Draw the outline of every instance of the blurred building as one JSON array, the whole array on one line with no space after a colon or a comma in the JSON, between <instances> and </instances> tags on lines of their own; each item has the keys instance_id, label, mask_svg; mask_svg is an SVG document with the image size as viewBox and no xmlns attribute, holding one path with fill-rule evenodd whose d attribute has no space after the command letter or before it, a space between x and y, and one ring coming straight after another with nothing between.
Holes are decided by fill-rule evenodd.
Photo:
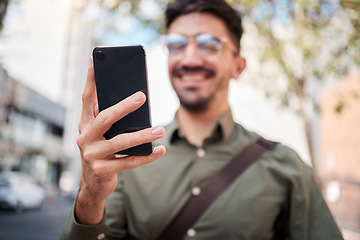
<instances>
[{"instance_id":1,"label":"blurred building","mask_svg":"<svg viewBox=\"0 0 360 240\"><path fill-rule=\"evenodd\" d=\"M74 182L78 178L81 173L81 161L79 151L76 142L79 133L78 130L78 123L80 119L81 109L82 104L81 99L83 89L84 89L87 72L90 62L91 51L94 46L92 39L92 34L94 22L91 16L84 15L84 10L88 4L86 0L71 1L66 38L66 45L63 68L62 70L63 74L62 82L63 86L62 103L67 109L67 114L65 120L64 145L64 152L66 153L67 163L66 169L70 171Z\"/></svg>"},{"instance_id":2,"label":"blurred building","mask_svg":"<svg viewBox=\"0 0 360 240\"><path fill-rule=\"evenodd\" d=\"M320 173L324 183L324 193L331 209L339 224L344 228L358 233L357 237L360 237L360 130L359 126L360 120L360 69L358 71L339 82L334 89L330 90L324 95L321 108L322 118L322 140L323 144L322 148L323 156L320 169Z\"/></svg>"},{"instance_id":3,"label":"blurred building","mask_svg":"<svg viewBox=\"0 0 360 240\"><path fill-rule=\"evenodd\" d=\"M64 163L63 169L69 169L79 176L81 166L79 153L76 143L78 132L77 127L81 111L81 97L90 60L93 20L92 14L84 14L84 10L89 4L89 0L63 0L59 1L47 0L24 0L10 3L4 27L0 34L0 62L7 71L8 75L22 83L32 88L53 103L54 109L48 109L47 120L60 107L67 110L63 113L61 126L62 152L61 158ZM59 145L49 146L46 151L51 151L51 160ZM0 109L0 126L6 120ZM1 104L7 96L1 94L0 99ZM34 101L33 97L26 101Z\"/></svg>"},{"instance_id":4,"label":"blurred building","mask_svg":"<svg viewBox=\"0 0 360 240\"><path fill-rule=\"evenodd\" d=\"M0 66L0 97L0 169L20 170L31 174L40 182L46 182L57 183L58 181L62 163L62 141L64 129L65 108L40 94L16 80L10 77L4 69Z\"/></svg>"}]
</instances>

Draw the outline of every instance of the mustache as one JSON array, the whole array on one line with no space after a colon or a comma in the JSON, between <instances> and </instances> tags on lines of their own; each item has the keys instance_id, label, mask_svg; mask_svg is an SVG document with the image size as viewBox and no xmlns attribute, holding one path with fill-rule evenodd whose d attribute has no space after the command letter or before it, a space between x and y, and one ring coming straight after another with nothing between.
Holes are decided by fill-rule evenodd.
<instances>
[{"instance_id":1,"label":"mustache","mask_svg":"<svg viewBox=\"0 0 360 240\"><path fill-rule=\"evenodd\" d=\"M209 68L203 67L191 67L184 66L180 67L173 69L172 74L174 76L178 76L182 74L183 73L200 72L205 72L206 74L206 76L210 77L215 75L215 71Z\"/></svg>"}]
</instances>

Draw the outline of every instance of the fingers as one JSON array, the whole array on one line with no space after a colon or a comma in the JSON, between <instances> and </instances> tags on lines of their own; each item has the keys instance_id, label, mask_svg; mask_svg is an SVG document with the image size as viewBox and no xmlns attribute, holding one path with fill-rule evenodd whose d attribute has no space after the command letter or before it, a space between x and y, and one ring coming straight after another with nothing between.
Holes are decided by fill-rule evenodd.
<instances>
[{"instance_id":1,"label":"fingers","mask_svg":"<svg viewBox=\"0 0 360 240\"><path fill-rule=\"evenodd\" d=\"M89 145L88 143L90 140L85 136L79 136L78 141L79 148L82 149L83 156L87 161L91 161L94 159L105 159L103 158L111 159L115 157L114 154L115 153L128 148L142 144L155 141L165 135L165 129L160 126L153 128L149 128L132 133L120 134L113 138L108 140L100 140L93 143Z\"/></svg>"},{"instance_id":2,"label":"fingers","mask_svg":"<svg viewBox=\"0 0 360 240\"><path fill-rule=\"evenodd\" d=\"M114 123L140 107L144 104L146 100L146 95L142 92L138 92L118 103L115 105L104 110L99 113L90 125L84 132L84 136L90 140L94 140L102 137L106 131L107 132ZM94 111L95 113L99 110L96 107Z\"/></svg>"},{"instance_id":3,"label":"fingers","mask_svg":"<svg viewBox=\"0 0 360 240\"><path fill-rule=\"evenodd\" d=\"M109 168L109 169L113 169L114 173L116 173L130 169L136 168L143 165L147 164L156 160L163 156L166 152L166 148L163 146L159 146L154 149L154 150L152 154L145 156L128 156L120 159L112 160L107 161L106 163Z\"/></svg>"},{"instance_id":4,"label":"fingers","mask_svg":"<svg viewBox=\"0 0 360 240\"><path fill-rule=\"evenodd\" d=\"M83 180L88 179L88 184L98 183L105 184L109 181L114 177L120 172L138 167L147 164L156 160L163 156L166 152L165 146L159 146L154 149L152 154L145 156L128 156L120 158L116 158L99 161L98 160L90 161L85 165L87 166L83 171ZM88 174L92 178L99 179L93 183L91 179L85 178L84 174ZM114 190L115 186L112 185L110 193ZM104 190L104 186L97 190L101 191ZM101 181L98 180L101 179Z\"/></svg>"},{"instance_id":5,"label":"fingers","mask_svg":"<svg viewBox=\"0 0 360 240\"><path fill-rule=\"evenodd\" d=\"M140 131L129 133L119 135L103 143L102 150L102 151L114 153L132 147L142 144L152 142L164 136L165 132L164 128L160 126L157 127L145 129Z\"/></svg>"},{"instance_id":6,"label":"fingers","mask_svg":"<svg viewBox=\"0 0 360 240\"><path fill-rule=\"evenodd\" d=\"M81 118L79 124L79 132L81 133L86 126L91 123L91 122L94 118L96 115L94 111L95 111L95 107L97 104L97 98L95 80L93 63L91 60L91 65L88 70L85 86L82 97L82 107Z\"/></svg>"}]
</instances>

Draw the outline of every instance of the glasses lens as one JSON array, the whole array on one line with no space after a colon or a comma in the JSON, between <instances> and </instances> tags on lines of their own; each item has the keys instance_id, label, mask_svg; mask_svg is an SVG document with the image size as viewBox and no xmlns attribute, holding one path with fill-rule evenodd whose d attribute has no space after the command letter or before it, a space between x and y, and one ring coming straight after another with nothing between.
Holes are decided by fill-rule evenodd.
<instances>
[{"instance_id":1,"label":"glasses lens","mask_svg":"<svg viewBox=\"0 0 360 240\"><path fill-rule=\"evenodd\" d=\"M168 35L164 36L163 41L165 45L168 49L170 54L178 54L182 52L186 46L187 45L187 41L186 37L179 35L171 34L173 35Z\"/></svg>"},{"instance_id":2,"label":"glasses lens","mask_svg":"<svg viewBox=\"0 0 360 240\"><path fill-rule=\"evenodd\" d=\"M220 39L208 34L202 34L198 36L197 35L196 40L198 44L199 52L206 55L213 54L221 50L222 44L220 40Z\"/></svg>"}]
</instances>

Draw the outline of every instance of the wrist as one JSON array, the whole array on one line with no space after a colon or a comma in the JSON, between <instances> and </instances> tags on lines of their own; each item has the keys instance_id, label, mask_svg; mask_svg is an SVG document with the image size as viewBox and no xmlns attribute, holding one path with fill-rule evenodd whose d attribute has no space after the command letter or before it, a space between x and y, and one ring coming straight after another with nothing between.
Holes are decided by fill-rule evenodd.
<instances>
[{"instance_id":1,"label":"wrist","mask_svg":"<svg viewBox=\"0 0 360 240\"><path fill-rule=\"evenodd\" d=\"M81 224L88 225L92 225L100 223L103 218L104 214L105 206L105 199L103 200L99 200L95 198L88 193L85 189L81 188L78 193L77 200L76 198L75 213L75 217L77 221Z\"/></svg>"}]
</instances>

